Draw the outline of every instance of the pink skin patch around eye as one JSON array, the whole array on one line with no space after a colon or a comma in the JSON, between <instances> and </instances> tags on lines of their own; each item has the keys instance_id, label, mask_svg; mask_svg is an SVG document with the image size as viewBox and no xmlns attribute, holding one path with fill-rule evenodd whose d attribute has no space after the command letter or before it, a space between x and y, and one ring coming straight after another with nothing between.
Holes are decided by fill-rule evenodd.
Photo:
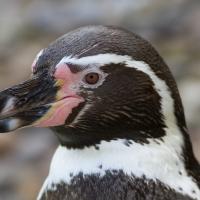
<instances>
[{"instance_id":1,"label":"pink skin patch around eye","mask_svg":"<svg viewBox=\"0 0 200 200\"><path fill-rule=\"evenodd\" d=\"M66 120L72 112L72 109L76 107L82 102L84 101L84 99L76 94L76 93L71 87L75 85L79 80L80 79L79 75L75 74L73 74L69 68L65 63L61 63L56 66L56 70L54 74L54 76L58 83L61 88L58 92L57 95L57 102L53 103L51 107L47 113L40 119L35 123L35 126L40 127L45 127L64 125Z\"/></svg>"},{"instance_id":2,"label":"pink skin patch around eye","mask_svg":"<svg viewBox=\"0 0 200 200\"><path fill-rule=\"evenodd\" d=\"M54 74L54 77L57 79L68 80L70 77L70 80L73 76L73 74L72 74L70 69L69 68L67 64L63 63L60 63L62 64L58 64L56 67L56 70Z\"/></svg>"}]
</instances>

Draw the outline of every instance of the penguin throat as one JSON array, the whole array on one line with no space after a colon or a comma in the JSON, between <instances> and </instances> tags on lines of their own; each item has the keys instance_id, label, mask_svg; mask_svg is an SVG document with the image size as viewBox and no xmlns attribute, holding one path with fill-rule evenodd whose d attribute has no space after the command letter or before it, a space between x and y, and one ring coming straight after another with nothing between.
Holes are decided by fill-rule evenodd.
<instances>
[{"instance_id":1,"label":"penguin throat","mask_svg":"<svg viewBox=\"0 0 200 200\"><path fill-rule=\"evenodd\" d=\"M154 139L158 142L163 140L163 138L166 134L164 127L162 128L157 128L146 130L135 130L122 128L118 127L110 129L96 128L96 132L95 128L91 129L82 129L75 127L54 127L53 129L55 132L61 145L64 146L69 149L82 149L85 147L97 146L99 144L103 141L107 141L108 142L113 140L122 139L130 140L140 144L148 144L150 139Z\"/></svg>"}]
</instances>

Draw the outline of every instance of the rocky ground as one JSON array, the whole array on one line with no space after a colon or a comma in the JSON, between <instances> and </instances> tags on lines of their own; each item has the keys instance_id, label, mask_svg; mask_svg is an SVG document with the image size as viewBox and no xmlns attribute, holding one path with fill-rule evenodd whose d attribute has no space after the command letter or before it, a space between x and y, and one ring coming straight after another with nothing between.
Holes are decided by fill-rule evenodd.
<instances>
[{"instance_id":1,"label":"rocky ground","mask_svg":"<svg viewBox=\"0 0 200 200\"><path fill-rule=\"evenodd\" d=\"M196 155L200 159L200 81L200 0L170 0L166 1L154 0L122 0L124 1L106 0L99 1L91 0L87 0L83 1L79 0L60 0L56 1L50 0L0 0L0 90L27 78L30 74L30 66L37 52L57 37L74 28L82 25L91 24L105 24L123 26L141 35L150 41L158 50L170 67L177 81L183 101L187 120ZM42 129L31 129L20 131L16 134L5 135L1 135L0 142L0 200L31 200L35 199L37 193L44 179L48 172L48 167L54 151L57 145L57 141L54 135L50 131Z\"/></svg>"}]
</instances>

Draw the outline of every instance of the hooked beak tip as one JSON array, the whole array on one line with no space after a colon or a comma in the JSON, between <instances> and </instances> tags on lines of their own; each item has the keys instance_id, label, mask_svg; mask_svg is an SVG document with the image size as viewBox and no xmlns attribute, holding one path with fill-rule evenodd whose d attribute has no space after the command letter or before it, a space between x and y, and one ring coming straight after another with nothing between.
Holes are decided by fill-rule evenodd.
<instances>
[{"instance_id":1,"label":"hooked beak tip","mask_svg":"<svg viewBox=\"0 0 200 200\"><path fill-rule=\"evenodd\" d=\"M55 100L58 89L58 86L54 86L55 82L53 78L48 76L46 76L46 71L41 74L33 77L17 85L15 85L0 92L0 132L8 132L26 126L33 125L34 122L38 120L52 107L48 104Z\"/></svg>"},{"instance_id":2,"label":"hooked beak tip","mask_svg":"<svg viewBox=\"0 0 200 200\"><path fill-rule=\"evenodd\" d=\"M13 131L20 127L21 123L21 120L16 118L10 118L6 119L0 120L0 133L3 133Z\"/></svg>"}]
</instances>

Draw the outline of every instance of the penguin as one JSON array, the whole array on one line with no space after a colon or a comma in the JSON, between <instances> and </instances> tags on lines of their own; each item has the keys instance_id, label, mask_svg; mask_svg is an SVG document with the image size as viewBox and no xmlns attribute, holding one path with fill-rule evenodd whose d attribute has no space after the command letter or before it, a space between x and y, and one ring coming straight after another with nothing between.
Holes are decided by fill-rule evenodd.
<instances>
[{"instance_id":1,"label":"penguin","mask_svg":"<svg viewBox=\"0 0 200 200\"><path fill-rule=\"evenodd\" d=\"M122 28L110 26L93 25L79 28L64 35L39 52L32 65L32 74L30 78L22 83L0 92L0 132L4 133L28 126L52 128L59 141L59 146L53 157L48 175L37 198L39 200L173 200L200 200L200 166L194 155L186 124L182 102L174 79L167 65L151 44L139 36Z\"/></svg>"}]
</instances>

